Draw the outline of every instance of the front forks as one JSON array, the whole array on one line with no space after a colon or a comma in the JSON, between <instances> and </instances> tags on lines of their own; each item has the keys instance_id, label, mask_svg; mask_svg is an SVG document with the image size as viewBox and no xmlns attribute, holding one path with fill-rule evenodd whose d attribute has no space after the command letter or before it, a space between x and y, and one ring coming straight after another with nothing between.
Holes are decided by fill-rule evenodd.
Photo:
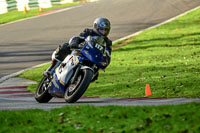
<instances>
[{"instance_id":1,"label":"front forks","mask_svg":"<svg viewBox=\"0 0 200 133\"><path fill-rule=\"evenodd\" d=\"M75 72L73 77L72 78L71 83L72 85L75 81L77 77L80 70L81 66L79 63L78 65Z\"/></svg>"}]
</instances>

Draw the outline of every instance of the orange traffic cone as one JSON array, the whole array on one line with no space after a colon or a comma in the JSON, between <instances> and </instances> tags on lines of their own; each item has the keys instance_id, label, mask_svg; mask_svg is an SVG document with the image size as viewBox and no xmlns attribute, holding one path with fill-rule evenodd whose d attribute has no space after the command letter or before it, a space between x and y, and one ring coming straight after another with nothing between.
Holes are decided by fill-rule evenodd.
<instances>
[{"instance_id":1,"label":"orange traffic cone","mask_svg":"<svg viewBox=\"0 0 200 133\"><path fill-rule=\"evenodd\" d=\"M43 12L45 10L41 7L39 8L40 12Z\"/></svg>"},{"instance_id":2,"label":"orange traffic cone","mask_svg":"<svg viewBox=\"0 0 200 133\"><path fill-rule=\"evenodd\" d=\"M148 84L146 84L145 96L148 97L146 96L151 96L151 94L150 85Z\"/></svg>"},{"instance_id":3,"label":"orange traffic cone","mask_svg":"<svg viewBox=\"0 0 200 133\"><path fill-rule=\"evenodd\" d=\"M24 13L27 13L28 11L26 5L24 5Z\"/></svg>"}]
</instances>

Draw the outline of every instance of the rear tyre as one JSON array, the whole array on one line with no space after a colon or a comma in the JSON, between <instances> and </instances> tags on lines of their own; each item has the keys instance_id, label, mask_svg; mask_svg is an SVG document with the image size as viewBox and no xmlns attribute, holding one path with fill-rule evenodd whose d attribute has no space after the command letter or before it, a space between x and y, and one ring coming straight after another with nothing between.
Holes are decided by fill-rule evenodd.
<instances>
[{"instance_id":1,"label":"rear tyre","mask_svg":"<svg viewBox=\"0 0 200 133\"><path fill-rule=\"evenodd\" d=\"M80 70L79 75L78 75L76 80L75 80L74 84L70 84L66 90L64 97L66 102L70 103L74 103L81 97L88 87L93 76L93 74L92 70L88 69L82 69L84 70Z\"/></svg>"},{"instance_id":2,"label":"rear tyre","mask_svg":"<svg viewBox=\"0 0 200 133\"><path fill-rule=\"evenodd\" d=\"M35 98L37 102L41 103L45 103L49 102L52 98L52 97L48 92L47 87L49 86L50 80L49 82L47 77L43 77L38 86L35 93Z\"/></svg>"}]
</instances>

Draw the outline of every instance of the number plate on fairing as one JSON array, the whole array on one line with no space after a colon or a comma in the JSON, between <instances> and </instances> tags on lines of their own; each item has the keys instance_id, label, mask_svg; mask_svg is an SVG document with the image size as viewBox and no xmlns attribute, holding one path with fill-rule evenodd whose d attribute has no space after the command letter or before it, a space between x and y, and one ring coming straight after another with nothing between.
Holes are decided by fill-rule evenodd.
<instances>
[{"instance_id":1,"label":"number plate on fairing","mask_svg":"<svg viewBox=\"0 0 200 133\"><path fill-rule=\"evenodd\" d=\"M68 55L62 63L56 70L56 74L57 74L59 80L64 83L67 84L67 83L72 75L73 71L73 68L76 67L79 62L77 57L73 55ZM63 68L62 64L66 64L65 65Z\"/></svg>"}]
</instances>

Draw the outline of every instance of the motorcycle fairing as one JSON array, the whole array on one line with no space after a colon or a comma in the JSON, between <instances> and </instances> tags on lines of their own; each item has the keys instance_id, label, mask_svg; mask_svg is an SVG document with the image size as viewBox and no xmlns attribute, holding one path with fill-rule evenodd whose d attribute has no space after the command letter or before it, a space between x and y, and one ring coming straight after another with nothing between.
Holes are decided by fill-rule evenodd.
<instances>
[{"instance_id":1,"label":"motorcycle fairing","mask_svg":"<svg viewBox=\"0 0 200 133\"><path fill-rule=\"evenodd\" d=\"M97 66L103 69L106 67L102 65L102 62L106 62L106 58L104 58L102 53L97 49L90 44L91 43L86 43L82 50L81 49L81 54L87 58L89 60L95 64L97 64Z\"/></svg>"},{"instance_id":2,"label":"motorcycle fairing","mask_svg":"<svg viewBox=\"0 0 200 133\"><path fill-rule=\"evenodd\" d=\"M68 55L62 63L56 70L56 74L57 74L59 80L66 85L70 79L74 71L74 69L77 65L79 62L78 58L74 55Z\"/></svg>"},{"instance_id":3,"label":"motorcycle fairing","mask_svg":"<svg viewBox=\"0 0 200 133\"><path fill-rule=\"evenodd\" d=\"M52 95L59 97L63 97L65 93L66 89L65 85L69 82L70 78L71 78L74 71L73 69L77 66L78 62L79 62L77 57L73 55L68 55L65 59L55 71L53 78L54 77L48 89L49 89L49 93Z\"/></svg>"},{"instance_id":4,"label":"motorcycle fairing","mask_svg":"<svg viewBox=\"0 0 200 133\"><path fill-rule=\"evenodd\" d=\"M65 86L59 81L57 76L55 72L54 74L54 78L53 78L51 83L50 84L48 88L48 91L51 95L59 97L63 97L66 89L65 90Z\"/></svg>"}]
</instances>

